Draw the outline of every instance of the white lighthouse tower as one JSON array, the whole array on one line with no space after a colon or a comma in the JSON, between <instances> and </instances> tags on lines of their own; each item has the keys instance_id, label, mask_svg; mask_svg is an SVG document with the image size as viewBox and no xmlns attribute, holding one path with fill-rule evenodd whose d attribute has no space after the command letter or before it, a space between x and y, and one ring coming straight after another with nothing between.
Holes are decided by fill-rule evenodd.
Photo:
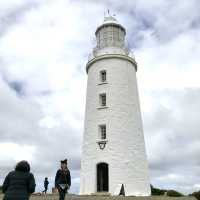
<instances>
[{"instance_id":1,"label":"white lighthouse tower","mask_svg":"<svg viewBox=\"0 0 200 200\"><path fill-rule=\"evenodd\" d=\"M126 29L112 16L107 16L102 24L97 29L95 33L97 44L92 53L86 66L86 70L88 74L87 91L84 132L82 152L80 194L90 194L100 192L107 192L113 195L119 195L120 191L127 196L133 195L138 196L146 196L150 195L150 186L148 173L148 169L142 125L136 76L137 64L134 58L130 56L125 44Z\"/></svg>"}]
</instances>

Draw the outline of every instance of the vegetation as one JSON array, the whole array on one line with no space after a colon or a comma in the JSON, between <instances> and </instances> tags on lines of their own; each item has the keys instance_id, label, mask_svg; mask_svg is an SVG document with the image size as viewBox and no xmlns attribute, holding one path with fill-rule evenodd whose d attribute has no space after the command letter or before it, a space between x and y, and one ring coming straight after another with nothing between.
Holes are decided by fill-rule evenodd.
<instances>
[{"instance_id":1,"label":"vegetation","mask_svg":"<svg viewBox=\"0 0 200 200\"><path fill-rule=\"evenodd\" d=\"M0 193L2 193L2 186L0 186Z\"/></svg>"},{"instance_id":2,"label":"vegetation","mask_svg":"<svg viewBox=\"0 0 200 200\"><path fill-rule=\"evenodd\" d=\"M190 195L188 196L193 196L198 200L200 200L200 191L196 191L198 192L194 192Z\"/></svg>"},{"instance_id":3,"label":"vegetation","mask_svg":"<svg viewBox=\"0 0 200 200\"><path fill-rule=\"evenodd\" d=\"M156 188L153 187L153 185L149 185L151 186L151 195L164 195L165 193L166 191L167 193L167 190Z\"/></svg>"},{"instance_id":4,"label":"vegetation","mask_svg":"<svg viewBox=\"0 0 200 200\"><path fill-rule=\"evenodd\" d=\"M183 194L174 190L168 190L156 188L153 187L153 185L151 185L151 195L164 195L172 197L180 197L185 196ZM198 200L200 200L199 198Z\"/></svg>"},{"instance_id":5,"label":"vegetation","mask_svg":"<svg viewBox=\"0 0 200 200\"><path fill-rule=\"evenodd\" d=\"M174 190L168 190L167 192L167 196L174 197L180 197L185 196L183 194Z\"/></svg>"}]
</instances>

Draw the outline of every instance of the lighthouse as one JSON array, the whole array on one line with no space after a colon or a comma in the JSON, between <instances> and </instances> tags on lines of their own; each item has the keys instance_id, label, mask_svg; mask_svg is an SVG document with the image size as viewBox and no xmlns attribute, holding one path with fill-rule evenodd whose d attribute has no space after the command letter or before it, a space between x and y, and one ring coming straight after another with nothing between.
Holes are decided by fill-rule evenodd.
<instances>
[{"instance_id":1,"label":"lighthouse","mask_svg":"<svg viewBox=\"0 0 200 200\"><path fill-rule=\"evenodd\" d=\"M131 56L126 46L125 41L126 29L112 16L110 15L105 17L103 23L97 27L95 34L96 36L96 46L93 50L86 65L86 70L88 77L84 129L82 149L81 166L80 195L88 195L96 193L107 193L113 195L125 194L127 196L150 196L150 187L146 154L139 100L136 75L137 69L137 64L133 56Z\"/></svg>"}]
</instances>

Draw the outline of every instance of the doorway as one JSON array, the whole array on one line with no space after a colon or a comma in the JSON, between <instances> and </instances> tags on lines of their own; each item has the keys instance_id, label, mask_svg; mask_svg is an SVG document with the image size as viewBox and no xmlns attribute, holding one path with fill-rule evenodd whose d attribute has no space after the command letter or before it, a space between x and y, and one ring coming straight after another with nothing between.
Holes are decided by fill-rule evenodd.
<instances>
[{"instance_id":1,"label":"doorway","mask_svg":"<svg viewBox=\"0 0 200 200\"><path fill-rule=\"evenodd\" d=\"M97 192L108 192L109 190L109 177L108 164L106 163L101 163L97 164Z\"/></svg>"}]
</instances>

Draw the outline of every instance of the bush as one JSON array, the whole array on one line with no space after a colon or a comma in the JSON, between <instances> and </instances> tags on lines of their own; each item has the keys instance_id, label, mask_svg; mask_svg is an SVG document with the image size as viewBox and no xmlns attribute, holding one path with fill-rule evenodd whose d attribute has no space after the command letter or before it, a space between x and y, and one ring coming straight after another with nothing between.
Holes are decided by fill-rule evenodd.
<instances>
[{"instance_id":1,"label":"bush","mask_svg":"<svg viewBox=\"0 0 200 200\"><path fill-rule=\"evenodd\" d=\"M168 190L156 188L153 187L153 185L149 185L151 186L151 195L165 195L171 197L180 197L185 196L183 194L174 190ZM199 192L199 197L200 197L200 193ZM197 200L200 200L200 198L199 199Z\"/></svg>"},{"instance_id":2,"label":"bush","mask_svg":"<svg viewBox=\"0 0 200 200\"><path fill-rule=\"evenodd\" d=\"M0 186L0 193L2 193L2 186Z\"/></svg>"},{"instance_id":3,"label":"bush","mask_svg":"<svg viewBox=\"0 0 200 200\"><path fill-rule=\"evenodd\" d=\"M200 191L196 192L194 192L190 195L193 196L198 200L200 200Z\"/></svg>"},{"instance_id":4,"label":"bush","mask_svg":"<svg viewBox=\"0 0 200 200\"><path fill-rule=\"evenodd\" d=\"M174 190L168 190L167 192L167 196L174 197L180 197L185 196L183 194Z\"/></svg>"},{"instance_id":5,"label":"bush","mask_svg":"<svg viewBox=\"0 0 200 200\"><path fill-rule=\"evenodd\" d=\"M149 185L151 186L151 195L164 195L167 190L160 189L158 188L154 188L153 185Z\"/></svg>"}]
</instances>

